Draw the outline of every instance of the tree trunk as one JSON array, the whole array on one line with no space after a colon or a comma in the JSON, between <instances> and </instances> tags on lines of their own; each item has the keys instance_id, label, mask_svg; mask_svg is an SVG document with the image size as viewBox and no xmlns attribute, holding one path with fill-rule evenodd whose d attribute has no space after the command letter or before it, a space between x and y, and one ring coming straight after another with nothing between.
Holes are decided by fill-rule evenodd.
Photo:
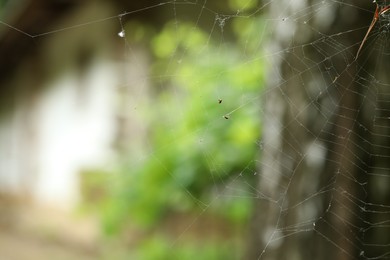
<instances>
[{"instance_id":1,"label":"tree trunk","mask_svg":"<svg viewBox=\"0 0 390 260\"><path fill-rule=\"evenodd\" d=\"M297 1L281 0L272 2L270 9L271 17L276 17L270 51L281 55L271 55L269 80L264 100L263 137L263 150L260 161L258 187L259 197L255 202L255 213L253 217L248 259L357 259L390 257L389 227L389 185L379 185L389 182L390 162L389 129L390 93L388 73L389 62L384 53L386 49L384 35L377 51L362 51L358 61L353 60L366 29L353 30L357 28L368 28L373 15L363 9L375 10L375 5L367 1L364 6L356 6L356 1L335 2L314 0L310 1ZM326 11L332 13L335 17L322 15ZM281 14L281 5L285 13ZM353 24L350 17L355 17Z\"/></svg>"}]
</instances>

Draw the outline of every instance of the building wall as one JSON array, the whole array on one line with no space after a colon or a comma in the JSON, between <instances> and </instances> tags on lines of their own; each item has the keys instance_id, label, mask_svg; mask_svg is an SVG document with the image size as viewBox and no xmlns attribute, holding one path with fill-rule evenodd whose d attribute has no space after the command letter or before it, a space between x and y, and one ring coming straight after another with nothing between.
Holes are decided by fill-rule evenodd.
<instances>
[{"instance_id":1,"label":"building wall","mask_svg":"<svg viewBox=\"0 0 390 260\"><path fill-rule=\"evenodd\" d=\"M117 126L118 109L117 98L119 86L126 85L126 77L123 64L125 60L124 42L117 34L120 27L118 19L63 31L39 37L35 40L37 47L36 54L22 59L12 77L8 78L3 89L13 89L9 97L11 106L7 107L0 120L0 193L8 193L23 197L37 204L42 204L64 209L74 208L79 199L79 185L78 175L84 168L99 167L108 163L115 153L113 144L117 139ZM64 28L100 17L108 17L113 14L114 7L107 3L93 2L88 5L82 5L67 14L57 23L56 28ZM127 113L121 110L121 114Z\"/></svg>"}]
</instances>

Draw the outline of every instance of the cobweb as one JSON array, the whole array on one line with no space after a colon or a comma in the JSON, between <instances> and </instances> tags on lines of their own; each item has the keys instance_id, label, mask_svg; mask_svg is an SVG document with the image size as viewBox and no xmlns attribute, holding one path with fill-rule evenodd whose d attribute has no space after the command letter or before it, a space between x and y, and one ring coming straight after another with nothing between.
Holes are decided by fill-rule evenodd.
<instances>
[{"instance_id":1,"label":"cobweb","mask_svg":"<svg viewBox=\"0 0 390 260\"><path fill-rule=\"evenodd\" d=\"M202 218L231 199L250 199L253 203L252 229L245 243L249 245L249 259L390 259L390 163L390 90L388 67L389 59L388 40L389 21L386 14L381 16L356 60L356 52L369 26L377 3L359 3L352 1L325 0L321 1L231 1L220 3L205 1L171 1L147 4L134 10L122 10L118 14L33 34L16 27L10 22L1 19L0 24L24 35L38 45L46 38L55 38L66 32L70 35L79 30L106 23L116 23L116 30L110 34L122 43L120 59L131 61L134 66L124 66L123 79L119 85L123 88L136 85L138 89L132 93L130 117L142 121L153 117L153 126L160 127L167 138L157 146L149 145L155 141L143 135L146 144L142 150L137 148L138 162L130 162L130 168L146 161L153 161L166 172L186 198L200 209L197 215L179 224L171 246L176 249L184 238L198 228ZM137 47L132 43L137 33L135 20L151 12L166 12L170 18L157 29L168 32L152 42L156 55L165 61L154 64L155 69L141 75L126 71L143 66L143 60L138 56ZM202 161L206 161L206 169L171 168L164 155L172 147L177 147L185 162L198 150ZM209 180L196 185L212 182L208 196L201 196L197 189L188 185L190 178ZM153 84L166 104L157 108L153 100L145 101L145 93L150 91L148 84ZM254 150L253 157L238 169L231 169L231 164L247 150ZM191 118L188 132L172 129L177 121ZM234 31L238 34L243 31L238 48L231 54ZM190 113L181 110L186 106L201 106ZM258 134L247 133L247 124L258 129ZM188 65L190 55L196 69ZM170 43L169 37L178 39L178 43ZM225 139L220 142L216 142L216 134ZM244 148L236 146L235 143L245 143ZM182 89L179 85L186 85L190 89ZM190 41L199 41L194 47ZM192 36L188 43L184 38ZM228 255L234 259L240 256ZM206 36L198 35L199 30Z\"/></svg>"}]
</instances>

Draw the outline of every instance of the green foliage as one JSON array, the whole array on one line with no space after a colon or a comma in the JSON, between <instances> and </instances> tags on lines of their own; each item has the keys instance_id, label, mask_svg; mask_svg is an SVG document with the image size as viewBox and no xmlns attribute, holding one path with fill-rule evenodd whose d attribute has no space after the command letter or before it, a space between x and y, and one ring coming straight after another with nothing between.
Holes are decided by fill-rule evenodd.
<instances>
[{"instance_id":1,"label":"green foliage","mask_svg":"<svg viewBox=\"0 0 390 260\"><path fill-rule=\"evenodd\" d=\"M158 236L144 242L135 254L134 259L155 260L153 259L180 260L205 259L223 259L227 260L232 259L237 259L237 254L232 253L232 243L226 242L223 243L214 241L209 241L206 237L201 244L199 241L190 241L184 244L177 246L173 249L169 239L165 238L161 236Z\"/></svg>"},{"instance_id":2,"label":"green foliage","mask_svg":"<svg viewBox=\"0 0 390 260\"><path fill-rule=\"evenodd\" d=\"M229 0L228 3L231 9L236 10L234 9L241 10L250 10L254 8L257 4L257 0Z\"/></svg>"},{"instance_id":3,"label":"green foliage","mask_svg":"<svg viewBox=\"0 0 390 260\"><path fill-rule=\"evenodd\" d=\"M116 234L130 224L144 230L155 230L159 222L173 212L195 212L202 209L216 198L220 198L219 203L209 212L220 216L235 225L243 225L251 211L251 200L243 196L238 198L225 193L217 197L216 192L220 191L234 179L236 184L241 181L236 177L246 169L253 176L258 149L256 142L260 137L260 99L264 78L264 65L262 59L257 58L261 53L259 46L248 46L244 42L252 42L251 38L260 39L255 26L261 26L262 20L258 18L238 18L230 24L234 37L232 41L218 39L221 35L203 31L193 23L167 23L161 31L150 40L150 50L155 57L150 78L154 79L155 90L153 104L141 113L149 115L144 124L148 126L148 144L149 152L144 160L129 160L115 173L111 177L109 196L98 204L107 234ZM205 245L201 247L190 244L173 253L168 244L172 242L159 238L143 241L135 259L193 259L194 255L199 259L232 259L229 250L218 250L218 246ZM132 37L140 42L145 34L144 29L137 29ZM241 185L240 190L250 189L248 185ZM230 1L233 6L238 1ZM127 26L135 26L135 22ZM241 26L245 29L236 29Z\"/></svg>"}]
</instances>

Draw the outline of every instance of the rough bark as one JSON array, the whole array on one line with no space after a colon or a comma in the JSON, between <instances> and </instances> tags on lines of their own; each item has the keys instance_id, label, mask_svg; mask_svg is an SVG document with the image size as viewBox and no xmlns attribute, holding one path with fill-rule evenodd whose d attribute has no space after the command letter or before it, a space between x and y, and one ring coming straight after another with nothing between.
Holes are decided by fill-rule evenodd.
<instances>
[{"instance_id":1,"label":"rough bark","mask_svg":"<svg viewBox=\"0 0 390 260\"><path fill-rule=\"evenodd\" d=\"M384 255L389 252L389 247L370 247L369 244L389 245L389 239L385 227L379 232L371 223L379 223L378 214L369 212L365 207L370 207L370 202L389 206L389 188L383 188L379 196L376 191L379 179L388 181L388 177L378 178L375 172L389 168L389 123L384 121L379 124L375 121L388 117L389 110L388 93L388 74L384 73L389 63L380 49L375 52L363 51L358 61L354 62L354 56L365 31L357 29L355 33L335 34L370 25L372 17L363 10L356 8L358 3L351 1L352 8L346 2L319 7L329 8L334 17L321 18L318 8L322 1L292 1L284 0L271 3L270 17L280 17L280 5L287 17L274 22L270 52L275 53L281 50L281 55L272 55L270 61L271 74L264 100L263 145L258 186L261 196L255 202L256 210L252 220L252 233L248 259L357 259ZM365 2L365 9L375 9L375 4ZM373 79L379 80L385 84L379 84ZM382 38L382 47L386 44ZM360 81L367 78L367 82ZM378 208L383 211L385 207Z\"/></svg>"}]
</instances>

